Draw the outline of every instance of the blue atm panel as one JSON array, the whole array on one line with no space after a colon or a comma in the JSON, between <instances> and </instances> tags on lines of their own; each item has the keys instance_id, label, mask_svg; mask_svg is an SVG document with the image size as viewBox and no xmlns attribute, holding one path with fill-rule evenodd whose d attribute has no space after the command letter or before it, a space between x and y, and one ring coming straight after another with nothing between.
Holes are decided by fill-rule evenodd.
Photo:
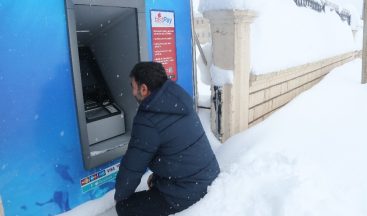
<instances>
[{"instance_id":1,"label":"blue atm panel","mask_svg":"<svg viewBox=\"0 0 367 216\"><path fill-rule=\"evenodd\" d=\"M75 85L75 61L75 46L72 41L70 15L68 11L69 3L63 0L44 1L38 0L26 0L22 1L2 0L0 4L0 93L2 100L0 108L0 193L5 215L55 215L69 210L88 201L101 197L114 188L116 174L122 154L109 154L101 150L101 154L89 147L89 156L83 146L78 103L78 89ZM134 38L139 44L139 60L152 60L157 51L153 48L152 23L151 11L167 12L174 15L175 22L174 26L175 40L177 82L193 95L192 73L193 63L191 28L191 16L190 1L151 0L141 1L144 8L135 8L138 28L138 39ZM115 7L114 3L118 2L119 7L131 8L131 0L112 1L94 0L92 5L105 5ZM128 94L129 81L118 89L115 84L109 86L113 98L120 93ZM132 119L134 114L129 108L122 108L126 117ZM91 4L87 1L70 1L75 5ZM122 38L120 43L129 43L129 38ZM85 166L86 158L91 159L90 166ZM126 79L122 73L114 78ZM129 123L127 119L126 128L129 131ZM100 158L93 162L92 158ZM109 79L105 78L108 84Z\"/></svg>"}]
</instances>

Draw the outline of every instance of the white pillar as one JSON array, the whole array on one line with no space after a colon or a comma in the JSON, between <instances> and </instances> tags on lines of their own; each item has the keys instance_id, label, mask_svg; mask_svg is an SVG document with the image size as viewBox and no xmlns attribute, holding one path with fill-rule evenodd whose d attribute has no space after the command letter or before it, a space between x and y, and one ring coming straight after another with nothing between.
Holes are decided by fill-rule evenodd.
<instances>
[{"instance_id":1,"label":"white pillar","mask_svg":"<svg viewBox=\"0 0 367 216\"><path fill-rule=\"evenodd\" d=\"M233 84L227 84L221 88L222 90L220 107L221 115L218 115L218 109L213 109L219 105L214 103L215 101L212 102L212 125L212 129L218 136L223 143L226 140L231 136L248 128L248 115L249 93L250 61L250 25L253 21L255 17L255 12L246 10L217 10L204 12L204 16L210 20L212 40L212 48L213 50L212 63L219 68L227 70L232 70L234 77Z\"/></svg>"}]
</instances>

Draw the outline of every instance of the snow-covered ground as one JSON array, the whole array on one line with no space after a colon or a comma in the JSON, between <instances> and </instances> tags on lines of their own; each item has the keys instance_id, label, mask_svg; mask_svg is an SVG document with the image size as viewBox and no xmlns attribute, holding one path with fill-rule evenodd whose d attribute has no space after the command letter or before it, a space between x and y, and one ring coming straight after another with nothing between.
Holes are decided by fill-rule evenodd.
<instances>
[{"instance_id":1,"label":"snow-covered ground","mask_svg":"<svg viewBox=\"0 0 367 216\"><path fill-rule=\"evenodd\" d=\"M223 145L215 150L222 170L221 174L211 187L207 196L198 203L187 210L176 215L188 216L209 215L213 216L230 215L258 215L265 216L270 215L321 215L325 216L346 215L367 215L367 174L364 170L367 163L367 141L365 135L367 128L367 85L361 85L361 60L358 59L332 71L328 76L315 87L299 96L263 122L231 138ZM204 122L209 120L203 117Z\"/></svg>"},{"instance_id":2,"label":"snow-covered ground","mask_svg":"<svg viewBox=\"0 0 367 216\"><path fill-rule=\"evenodd\" d=\"M361 71L361 60L359 59L333 70L316 86L302 94L261 123L229 139L221 146L212 135L209 128L209 110L200 110L199 114L219 161L221 168L221 173L210 188L208 193L203 199L193 206L177 215L184 216L200 215L221 216L226 215L230 216L245 215L251 216L314 215L332 216L345 215L361 216L367 214L367 174L364 170L367 163L367 143L365 134L367 129L367 85L360 85ZM96 215L107 210L99 216L112 216L116 215L113 208L113 190L100 199L86 203L63 215L70 216ZM145 178L138 190L145 189Z\"/></svg>"}]
</instances>

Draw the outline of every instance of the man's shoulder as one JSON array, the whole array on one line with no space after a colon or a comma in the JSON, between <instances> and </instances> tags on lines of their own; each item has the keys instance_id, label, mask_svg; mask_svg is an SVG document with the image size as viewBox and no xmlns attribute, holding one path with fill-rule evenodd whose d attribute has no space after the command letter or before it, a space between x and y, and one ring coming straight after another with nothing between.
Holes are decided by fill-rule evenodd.
<instances>
[{"instance_id":1,"label":"man's shoulder","mask_svg":"<svg viewBox=\"0 0 367 216\"><path fill-rule=\"evenodd\" d=\"M140 110L139 109L134 118L134 122L132 123L137 124L142 124L152 127L154 126L154 124L152 120L154 113L142 111Z\"/></svg>"}]
</instances>

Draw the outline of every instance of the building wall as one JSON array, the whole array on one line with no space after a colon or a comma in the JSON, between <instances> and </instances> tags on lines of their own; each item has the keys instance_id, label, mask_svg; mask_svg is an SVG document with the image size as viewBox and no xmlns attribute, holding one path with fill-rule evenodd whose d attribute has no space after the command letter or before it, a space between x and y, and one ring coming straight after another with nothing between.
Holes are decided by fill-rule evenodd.
<instances>
[{"instance_id":1,"label":"building wall","mask_svg":"<svg viewBox=\"0 0 367 216\"><path fill-rule=\"evenodd\" d=\"M361 51L355 51L342 54L332 57L286 69L263 75L255 75L251 74L250 64L251 54L248 44L250 40L251 23L257 15L255 11L237 10L218 10L204 12L204 17L208 19L210 26L204 26L204 18L196 18L195 23L195 32L211 32L212 52L212 60L213 64L223 69L232 70L235 82L221 86L212 86L211 126L213 132L221 142L225 142L231 136L248 128L261 121L304 91L307 90L316 84L327 74L336 67L353 60L361 55Z\"/></svg>"},{"instance_id":2,"label":"building wall","mask_svg":"<svg viewBox=\"0 0 367 216\"><path fill-rule=\"evenodd\" d=\"M249 127L263 120L272 113L284 105L304 91L309 89L316 84L327 74L332 70L337 67L355 59L356 57L360 56L360 52L356 51L335 56L315 62L302 65L277 72L263 75L251 75L250 82L249 109Z\"/></svg>"},{"instance_id":3,"label":"building wall","mask_svg":"<svg viewBox=\"0 0 367 216\"><path fill-rule=\"evenodd\" d=\"M211 38L210 25L209 20L203 17L195 17L194 20L194 26L195 32L197 36L200 43L200 44L204 44L210 42L211 42Z\"/></svg>"}]
</instances>

